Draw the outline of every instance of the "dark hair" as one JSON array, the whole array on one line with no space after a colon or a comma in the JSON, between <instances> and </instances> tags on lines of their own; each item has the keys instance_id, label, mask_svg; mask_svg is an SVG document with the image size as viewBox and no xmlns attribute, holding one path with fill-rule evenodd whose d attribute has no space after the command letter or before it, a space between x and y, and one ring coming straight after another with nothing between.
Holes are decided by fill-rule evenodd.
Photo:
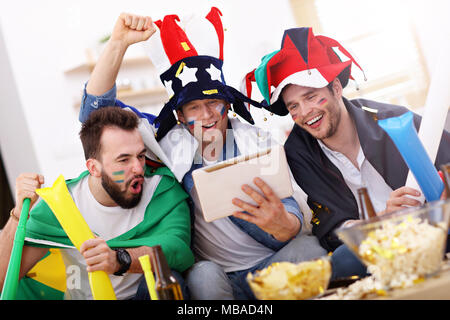
<instances>
[{"instance_id":1,"label":"dark hair","mask_svg":"<svg viewBox=\"0 0 450 320\"><path fill-rule=\"evenodd\" d=\"M90 158L99 159L101 148L100 142L103 131L106 127L116 127L128 131L132 131L138 128L138 117L133 112L125 110L119 107L105 107L94 111L90 114L87 120L83 124L79 134L83 147L86 160Z\"/></svg>"},{"instance_id":2,"label":"dark hair","mask_svg":"<svg viewBox=\"0 0 450 320\"><path fill-rule=\"evenodd\" d=\"M342 88L343 88L348 84L350 73L350 66L348 66L342 71L341 72L335 79L338 78L341 84ZM331 93L333 93L333 86L334 78L333 81L332 81L326 86Z\"/></svg>"}]
</instances>

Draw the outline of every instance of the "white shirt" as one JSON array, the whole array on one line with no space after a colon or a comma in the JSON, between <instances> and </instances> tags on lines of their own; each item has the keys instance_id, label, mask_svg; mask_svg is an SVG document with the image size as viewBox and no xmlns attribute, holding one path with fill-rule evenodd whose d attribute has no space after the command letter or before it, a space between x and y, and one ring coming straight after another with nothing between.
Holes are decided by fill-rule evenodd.
<instances>
[{"instance_id":1,"label":"white shirt","mask_svg":"<svg viewBox=\"0 0 450 320\"><path fill-rule=\"evenodd\" d=\"M387 184L384 179L376 170L366 158L360 145L357 160L358 168L356 168L350 160L346 156L339 152L329 149L322 141L317 140L320 146L327 157L340 171L347 185L352 192L358 204L359 214L361 220L361 208L359 203L357 191L359 188L366 187L370 198L373 204L375 211L378 212L385 210L387 201L389 198L390 194L393 190Z\"/></svg>"},{"instance_id":2,"label":"white shirt","mask_svg":"<svg viewBox=\"0 0 450 320\"><path fill-rule=\"evenodd\" d=\"M144 181L142 198L137 206L131 209L124 209L119 206L113 207L106 207L100 204L93 196L89 188L88 182L89 174L74 186L70 186L69 190L76 205L94 234L107 241L124 233L136 226L144 219L145 210L161 178L160 176L146 177ZM85 261L83 257L76 248L61 250L66 269L67 283L67 288L65 299L76 299L89 300L93 299L89 284ZM136 294L138 284L143 274L126 273L122 276L109 275L116 295L117 299L128 299L132 297Z\"/></svg>"},{"instance_id":3,"label":"white shirt","mask_svg":"<svg viewBox=\"0 0 450 320\"><path fill-rule=\"evenodd\" d=\"M197 199L196 191L194 186L191 196L195 203L195 221L194 226L195 230L195 234L193 242L193 247L197 257L201 259L212 261L222 267L225 272L230 272L249 269L273 254L273 250L261 244L241 229L227 217L215 220L211 222L206 222ZM217 161L209 161L203 159L206 164L213 164Z\"/></svg>"}]
</instances>

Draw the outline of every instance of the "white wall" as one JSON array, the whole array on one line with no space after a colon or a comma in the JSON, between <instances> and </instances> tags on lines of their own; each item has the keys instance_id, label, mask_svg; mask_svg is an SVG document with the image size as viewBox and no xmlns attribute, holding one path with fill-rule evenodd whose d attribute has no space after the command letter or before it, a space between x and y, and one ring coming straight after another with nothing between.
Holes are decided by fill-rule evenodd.
<instances>
[{"instance_id":1,"label":"white wall","mask_svg":"<svg viewBox=\"0 0 450 320\"><path fill-rule=\"evenodd\" d=\"M0 24L0 61L2 61L0 72L0 96L2 100L0 111L0 150L3 155L4 163L8 180L13 184L16 176L22 171L33 172L39 169L36 156L36 151L33 146L29 128L29 124L25 116L17 88L16 81L11 68Z\"/></svg>"},{"instance_id":2,"label":"white wall","mask_svg":"<svg viewBox=\"0 0 450 320\"><path fill-rule=\"evenodd\" d=\"M166 14L190 12L198 8L206 9L215 4L223 13L223 20L228 30L226 34L224 70L228 84L237 86L244 72L256 65L262 52L260 42L277 47L283 28L295 26L286 1L277 1L277 8L265 9L274 5L269 1L163 1L74 1L70 2L53 0L29 1L1 1L0 6L0 24L5 46L0 48L1 85L0 142L11 188L13 191L15 177L22 171L40 171L46 178L46 186L51 185L60 173L67 178L77 176L85 167L81 144L78 139L79 123L77 119L78 112L72 105L80 96L80 90L88 75L74 75L69 77L63 73L68 67L85 62L85 47L94 47L97 40L110 32L118 15L124 11L150 16L155 19L161 18ZM255 4L264 9L256 15L248 14L254 10ZM283 21L274 25L272 20Z\"/></svg>"},{"instance_id":3,"label":"white wall","mask_svg":"<svg viewBox=\"0 0 450 320\"><path fill-rule=\"evenodd\" d=\"M442 46L441 44L450 42L450 21L449 17L450 11L450 1L446 0L437 0L429 1L415 0L410 2L407 7L412 13L412 17L421 46L427 67L431 76L437 67L436 63Z\"/></svg>"},{"instance_id":4,"label":"white wall","mask_svg":"<svg viewBox=\"0 0 450 320\"><path fill-rule=\"evenodd\" d=\"M0 42L0 144L12 191L15 177L22 171L40 171L46 178L46 186L51 185L61 172L67 178L76 176L85 168L81 145L78 138L80 125L77 119L78 112L73 106L74 101L80 98L80 91L87 76L80 75L69 78L63 71L69 67L83 62L85 58L85 48L94 46L97 40L110 32L117 17L123 11L152 16L155 20L161 18L166 14L191 12L199 8L208 8L214 4L222 11L224 24L227 29L225 36L225 57L224 70L227 83L237 88L243 75L256 66L263 55L279 48L284 29L295 27L288 0L278 1L265 0L243 1L237 0L205 1L144 1L140 0L86 1L29 0L25 1L0 1L0 32L3 36L4 45ZM420 41L425 44L424 53L427 63L432 64L440 41L445 41L450 25L447 15L449 11L449 0L434 0L430 2L416 2L412 8L417 11ZM275 124L291 122L290 118L279 119L274 116L272 122L261 121L267 114L255 116L258 124L266 128Z\"/></svg>"}]
</instances>

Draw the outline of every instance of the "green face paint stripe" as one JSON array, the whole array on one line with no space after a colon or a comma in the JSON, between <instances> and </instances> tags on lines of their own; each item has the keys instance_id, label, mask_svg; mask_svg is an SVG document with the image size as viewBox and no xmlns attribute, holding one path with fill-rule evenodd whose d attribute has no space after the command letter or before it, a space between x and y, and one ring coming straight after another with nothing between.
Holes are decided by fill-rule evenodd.
<instances>
[{"instance_id":1,"label":"green face paint stripe","mask_svg":"<svg viewBox=\"0 0 450 320\"><path fill-rule=\"evenodd\" d=\"M113 177L113 181L117 183L121 183L124 182L124 170L120 170L122 171L117 171L112 173Z\"/></svg>"}]
</instances>

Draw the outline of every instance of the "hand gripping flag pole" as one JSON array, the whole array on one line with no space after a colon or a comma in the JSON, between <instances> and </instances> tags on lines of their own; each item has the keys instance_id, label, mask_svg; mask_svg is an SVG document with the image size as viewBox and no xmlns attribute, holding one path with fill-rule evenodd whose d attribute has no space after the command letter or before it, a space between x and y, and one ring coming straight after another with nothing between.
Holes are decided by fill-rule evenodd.
<instances>
[{"instance_id":1,"label":"hand gripping flag pole","mask_svg":"<svg viewBox=\"0 0 450 320\"><path fill-rule=\"evenodd\" d=\"M22 209L20 215L17 229L15 235L9 263L3 287L1 296L0 300L14 300L16 297L18 287L19 279L19 275L21 263L22 253L24 242L25 236L26 224L30 207L30 199L26 198L23 202Z\"/></svg>"}]
</instances>

